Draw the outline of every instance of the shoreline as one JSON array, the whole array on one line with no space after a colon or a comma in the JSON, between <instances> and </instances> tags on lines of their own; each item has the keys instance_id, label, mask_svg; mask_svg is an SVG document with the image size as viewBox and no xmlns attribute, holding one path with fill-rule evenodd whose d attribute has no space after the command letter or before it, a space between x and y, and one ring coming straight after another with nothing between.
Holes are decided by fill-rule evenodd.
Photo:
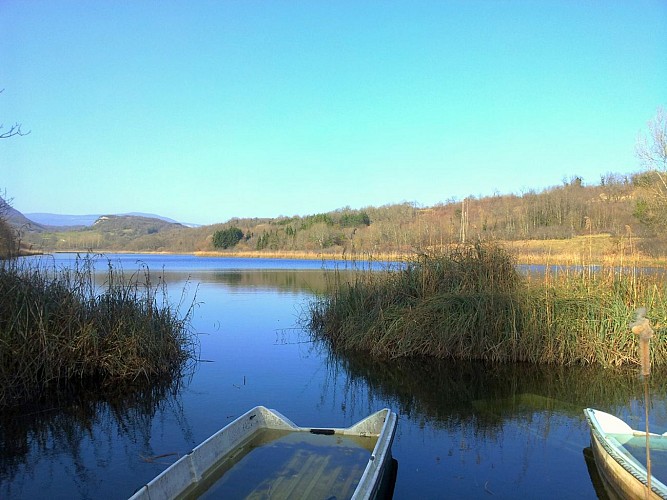
<instances>
[{"instance_id":1,"label":"shoreline","mask_svg":"<svg viewBox=\"0 0 667 500\"><path fill-rule=\"evenodd\" d=\"M497 242L513 255L518 265L590 266L611 267L648 267L663 268L667 267L667 257L650 257L641 253L634 249L630 252L598 247L593 250L590 246L590 240L577 239L575 240L528 240ZM199 250L182 252L166 251L136 251L105 249L93 249L85 251L75 249L63 250L52 250L34 251L21 256L33 256L65 253L96 254L182 255L190 255L198 257L214 257L264 259L356 261L378 261L389 262L412 261L424 253L415 250L411 252L384 252L372 253L368 252L350 253L342 251L321 252L311 251L217 250Z\"/></svg>"}]
</instances>

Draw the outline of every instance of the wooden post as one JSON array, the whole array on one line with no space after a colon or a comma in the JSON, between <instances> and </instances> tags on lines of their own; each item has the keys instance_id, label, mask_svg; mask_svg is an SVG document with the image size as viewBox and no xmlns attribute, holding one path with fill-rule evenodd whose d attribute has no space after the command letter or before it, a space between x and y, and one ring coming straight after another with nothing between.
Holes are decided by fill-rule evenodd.
<instances>
[{"instance_id":1,"label":"wooden post","mask_svg":"<svg viewBox=\"0 0 667 500\"><path fill-rule=\"evenodd\" d=\"M646 439L647 480L646 498L648 499L651 494L651 470L650 451L649 428L648 414L649 412L649 393L648 380L650 373L650 340L653 336L654 332L651 327L649 321L645 316L646 312L646 308L639 308L636 313L636 317L635 321L631 326L632 332L639 336L640 373L643 379L644 385L645 413Z\"/></svg>"}]
</instances>

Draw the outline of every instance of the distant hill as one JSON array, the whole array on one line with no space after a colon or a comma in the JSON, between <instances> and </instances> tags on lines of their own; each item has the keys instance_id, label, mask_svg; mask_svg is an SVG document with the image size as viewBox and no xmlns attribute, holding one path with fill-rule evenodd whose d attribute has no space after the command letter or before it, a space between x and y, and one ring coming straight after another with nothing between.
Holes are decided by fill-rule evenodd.
<instances>
[{"instance_id":1,"label":"distant hill","mask_svg":"<svg viewBox=\"0 0 667 500\"><path fill-rule=\"evenodd\" d=\"M91 226L100 216L100 214L75 215L44 213L26 213L25 216L35 222L43 225L57 227L84 226Z\"/></svg>"},{"instance_id":2,"label":"distant hill","mask_svg":"<svg viewBox=\"0 0 667 500\"><path fill-rule=\"evenodd\" d=\"M95 230L102 231L107 233L121 235L125 237L138 236L144 234L154 234L167 229L183 228L186 227L176 222L171 222L162 218L132 215L101 215L92 225Z\"/></svg>"},{"instance_id":3,"label":"distant hill","mask_svg":"<svg viewBox=\"0 0 667 500\"><path fill-rule=\"evenodd\" d=\"M131 213L119 214L117 215L125 215L141 217L148 218L153 218L158 219L175 224L178 224L187 227L193 228L202 226L199 224L179 221L166 217L154 214L138 212L129 212Z\"/></svg>"},{"instance_id":4,"label":"distant hill","mask_svg":"<svg viewBox=\"0 0 667 500\"><path fill-rule=\"evenodd\" d=\"M26 213L25 217L36 223L47 226L60 227L82 226L86 227L91 226L104 214L96 214L76 215L64 214L42 213ZM123 214L115 214L118 215L123 215L162 220L171 223L178 223L178 221L165 217L154 214L134 212ZM192 227L192 224L182 224Z\"/></svg>"},{"instance_id":5,"label":"distant hill","mask_svg":"<svg viewBox=\"0 0 667 500\"><path fill-rule=\"evenodd\" d=\"M131 212L129 213L118 214L116 215L130 216L134 216L146 218L160 219L161 220L172 223L183 224L173 219L158 215L149 213L135 212Z\"/></svg>"},{"instance_id":6,"label":"distant hill","mask_svg":"<svg viewBox=\"0 0 667 500\"><path fill-rule=\"evenodd\" d=\"M27 217L23 214L17 210L10 206L8 206L8 211L5 215L7 221L11 226L18 227L25 229L29 231L41 231L45 230L44 225L33 220Z\"/></svg>"}]
</instances>

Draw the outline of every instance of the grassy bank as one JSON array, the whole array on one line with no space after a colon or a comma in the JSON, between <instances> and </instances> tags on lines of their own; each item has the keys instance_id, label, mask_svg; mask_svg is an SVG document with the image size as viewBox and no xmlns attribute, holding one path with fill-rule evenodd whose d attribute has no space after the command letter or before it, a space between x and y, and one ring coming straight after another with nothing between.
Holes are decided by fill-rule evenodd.
<instances>
[{"instance_id":1,"label":"grassy bank","mask_svg":"<svg viewBox=\"0 0 667 500\"><path fill-rule=\"evenodd\" d=\"M518 264L533 265L586 265L652 267L667 267L667 258L647 255L638 250L639 244L644 244L640 238L632 237L613 237L608 234L596 234L565 239L552 239L505 241L499 242L511 253ZM404 261L413 259L417 252L413 249L406 252L348 252L341 248L330 248L322 251L255 250L241 251L234 249L215 251L203 251L193 252L197 256L294 259L315 260L325 259L353 261ZM449 244L432 248L427 251L436 252L448 251L457 244Z\"/></svg>"},{"instance_id":2,"label":"grassy bank","mask_svg":"<svg viewBox=\"0 0 667 500\"><path fill-rule=\"evenodd\" d=\"M643 254L638 248L650 245L650 241L630 235L621 237L604 233L558 239L545 239L500 241L514 256L518 264L553 265L591 265L653 267L667 267L667 256ZM120 250L112 248L94 248L97 253L108 254L112 253L169 254L189 254L201 257L218 257L280 259L360 261L404 261L415 257L417 247L409 246L407 250L399 251L351 251L339 246L318 250L252 250L235 247L225 250L184 250L180 252L163 250ZM435 251L441 246L447 249L455 243L429 246L428 251ZM60 249L56 252L77 252L81 249L72 248L68 250Z\"/></svg>"},{"instance_id":3,"label":"grassy bank","mask_svg":"<svg viewBox=\"0 0 667 500\"><path fill-rule=\"evenodd\" d=\"M152 284L149 270L127 277L109 265L104 286L98 291L91 258L78 259L75 269L58 270L17 264L14 260L0 263L0 408L39 400L55 391L67 391L80 385L93 383L101 387L155 380L167 380L179 375L185 363L194 354L194 340L188 327L192 307L180 318L178 309L168 303L163 283Z\"/></svg>"},{"instance_id":4,"label":"grassy bank","mask_svg":"<svg viewBox=\"0 0 667 500\"><path fill-rule=\"evenodd\" d=\"M638 276L636 272L605 268L594 271L585 266L574 270L555 269L544 275L527 277L518 273L514 257L500 246L485 244L456 247L407 262L405 268L386 273L366 272L359 274L352 284L335 279L328 293L310 305L309 324L315 335L328 341L336 350L363 351L380 358L428 356L497 361L520 361L555 364L596 364L604 366L620 366L637 362L636 341L629 327L637 307L647 307L656 331L652 352L654 365L667 365L667 348L664 341L664 323L667 316L667 294L663 277L655 275Z\"/></svg>"}]
</instances>

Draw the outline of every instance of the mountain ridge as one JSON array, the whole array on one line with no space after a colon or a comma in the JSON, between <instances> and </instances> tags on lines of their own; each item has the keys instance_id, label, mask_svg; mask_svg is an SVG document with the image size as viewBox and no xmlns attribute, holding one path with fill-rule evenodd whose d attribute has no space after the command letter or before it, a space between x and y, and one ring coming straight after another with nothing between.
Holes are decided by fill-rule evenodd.
<instances>
[{"instance_id":1,"label":"mountain ridge","mask_svg":"<svg viewBox=\"0 0 667 500\"><path fill-rule=\"evenodd\" d=\"M99 214L60 214L52 213L37 212L21 214L30 221L42 226L59 227L89 227L93 225L103 216L127 216L157 219L174 224L180 224L187 227L198 227L198 224L187 223L183 223L170 218L155 214L139 212L133 212L118 214L101 213Z\"/></svg>"}]
</instances>

